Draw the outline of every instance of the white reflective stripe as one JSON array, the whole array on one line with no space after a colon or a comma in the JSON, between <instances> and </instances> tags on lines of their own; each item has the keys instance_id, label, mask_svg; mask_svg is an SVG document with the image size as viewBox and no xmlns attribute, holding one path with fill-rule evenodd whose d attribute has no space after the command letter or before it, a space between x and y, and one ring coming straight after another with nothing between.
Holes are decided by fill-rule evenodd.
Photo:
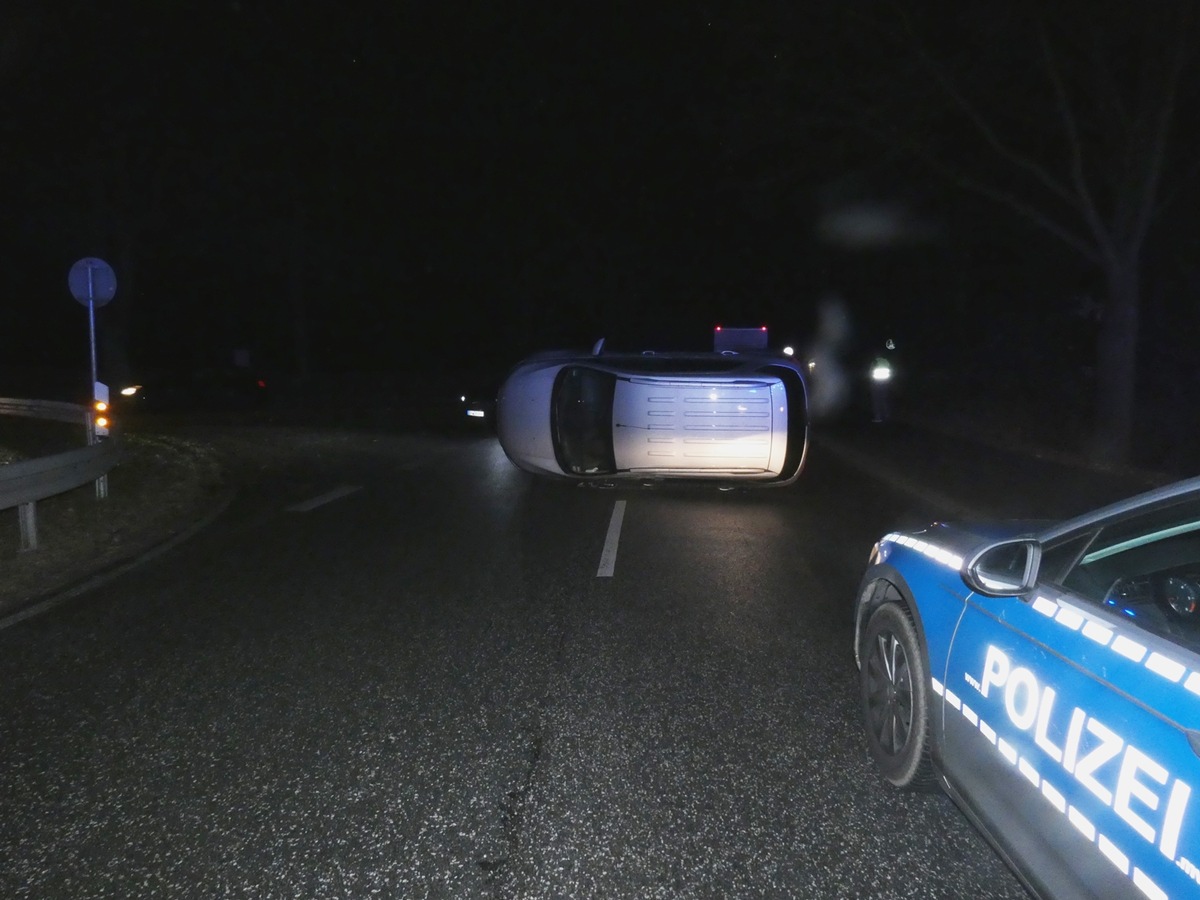
<instances>
[{"instance_id":1,"label":"white reflective stripe","mask_svg":"<svg viewBox=\"0 0 1200 900\"><path fill-rule=\"evenodd\" d=\"M951 553L949 551L939 548L935 548L936 552L933 558L950 568L956 570L961 569L963 562L962 557Z\"/></svg>"},{"instance_id":2,"label":"white reflective stripe","mask_svg":"<svg viewBox=\"0 0 1200 900\"><path fill-rule=\"evenodd\" d=\"M1068 803L1065 795L1047 779L1043 777L1035 764L1027 757L1019 753L1015 747L1001 737L966 704L962 703L958 707L966 719L977 726L979 731L985 738L998 747L999 752L1009 763L1014 765L1021 774L1045 799L1059 814L1065 814L1073 826L1090 842L1096 844L1101 853L1148 897L1157 900L1165 900L1166 895L1149 876L1135 867L1131 869L1130 857L1119 848L1108 836L1098 833L1094 823L1078 808ZM946 696L953 696L953 692L947 689Z\"/></svg>"},{"instance_id":3,"label":"white reflective stripe","mask_svg":"<svg viewBox=\"0 0 1200 900\"><path fill-rule=\"evenodd\" d=\"M1057 622L1073 631L1077 631L1084 622L1084 618L1078 611L1068 607L1062 606L1055 618Z\"/></svg>"},{"instance_id":4,"label":"white reflective stripe","mask_svg":"<svg viewBox=\"0 0 1200 900\"><path fill-rule=\"evenodd\" d=\"M1135 866L1133 870L1132 880L1145 896L1151 900L1168 900L1169 895L1164 891L1144 872Z\"/></svg>"},{"instance_id":5,"label":"white reflective stripe","mask_svg":"<svg viewBox=\"0 0 1200 900\"><path fill-rule=\"evenodd\" d=\"M964 717L973 725L978 726L979 722L979 718L978 715L971 707L964 703L961 708L961 711Z\"/></svg>"},{"instance_id":6,"label":"white reflective stripe","mask_svg":"<svg viewBox=\"0 0 1200 900\"><path fill-rule=\"evenodd\" d=\"M1101 834L1097 840L1099 848L1104 855L1124 874L1128 876L1129 872L1129 858L1112 843L1105 835Z\"/></svg>"},{"instance_id":7,"label":"white reflective stripe","mask_svg":"<svg viewBox=\"0 0 1200 900\"><path fill-rule=\"evenodd\" d=\"M949 689L946 689L945 694L945 699L948 704L956 709L961 708L961 700L956 693Z\"/></svg>"},{"instance_id":8,"label":"white reflective stripe","mask_svg":"<svg viewBox=\"0 0 1200 900\"><path fill-rule=\"evenodd\" d=\"M1199 696L1200 696L1200 673L1193 672L1188 678L1184 686L1190 691Z\"/></svg>"},{"instance_id":9,"label":"white reflective stripe","mask_svg":"<svg viewBox=\"0 0 1200 900\"><path fill-rule=\"evenodd\" d=\"M1096 835L1095 827L1087 817L1075 807L1071 806L1068 811L1068 820L1090 841L1095 841Z\"/></svg>"},{"instance_id":10,"label":"white reflective stripe","mask_svg":"<svg viewBox=\"0 0 1200 900\"><path fill-rule=\"evenodd\" d=\"M1050 781L1043 781L1041 787L1043 795L1060 813L1065 813L1067 809L1067 804L1064 795L1051 785Z\"/></svg>"},{"instance_id":11,"label":"white reflective stripe","mask_svg":"<svg viewBox=\"0 0 1200 900\"><path fill-rule=\"evenodd\" d=\"M1187 669L1183 664L1157 651L1151 653L1147 647L1095 621L1073 606L1037 594L1031 604L1034 610L1072 631L1080 631L1093 642L1109 648L1135 663L1140 663L1145 659L1145 665L1151 671L1175 683L1179 683ZM893 532L888 534L883 540L907 547L956 571L962 568L963 558L943 548L912 536ZM1194 694L1200 696L1200 673L1191 673L1184 686ZM952 692L945 696L953 705L957 705L957 699ZM933 680L934 690L942 695L941 684Z\"/></svg>"},{"instance_id":12,"label":"white reflective stripe","mask_svg":"<svg viewBox=\"0 0 1200 900\"><path fill-rule=\"evenodd\" d=\"M911 536L892 533L883 538L883 542L892 542L911 549L943 565L956 571L961 570L963 563L963 558L942 547Z\"/></svg>"},{"instance_id":13,"label":"white reflective stripe","mask_svg":"<svg viewBox=\"0 0 1200 900\"><path fill-rule=\"evenodd\" d=\"M1151 653L1145 665L1148 669L1174 683L1180 682L1187 669L1180 663L1165 656L1156 651Z\"/></svg>"},{"instance_id":14,"label":"white reflective stripe","mask_svg":"<svg viewBox=\"0 0 1200 900\"><path fill-rule=\"evenodd\" d=\"M1113 637L1113 632L1104 626L1092 621L1088 621L1084 626L1083 631L1084 635L1102 646L1107 646Z\"/></svg>"},{"instance_id":15,"label":"white reflective stripe","mask_svg":"<svg viewBox=\"0 0 1200 900\"><path fill-rule=\"evenodd\" d=\"M932 688L939 696L943 694L944 688L943 684L939 680L935 678L931 678L931 684Z\"/></svg>"},{"instance_id":16,"label":"white reflective stripe","mask_svg":"<svg viewBox=\"0 0 1200 900\"><path fill-rule=\"evenodd\" d=\"M1146 656L1147 648L1143 645L1123 635L1117 635L1111 646L1114 651L1123 656L1135 662L1140 662Z\"/></svg>"},{"instance_id":17,"label":"white reflective stripe","mask_svg":"<svg viewBox=\"0 0 1200 900\"><path fill-rule=\"evenodd\" d=\"M1053 601L1038 595L1031 604L1034 610L1073 631L1078 631L1082 625L1082 634L1101 646L1105 646L1134 663L1142 663L1150 671L1176 684L1181 682L1188 670L1184 664L1160 651L1151 651L1147 646L1092 619L1086 614L1062 601ZM1193 672L1184 683L1185 688L1200 697L1200 673Z\"/></svg>"},{"instance_id":18,"label":"white reflective stripe","mask_svg":"<svg viewBox=\"0 0 1200 900\"><path fill-rule=\"evenodd\" d=\"M1034 597L1031 606L1035 611L1068 629L1082 634L1099 645L1107 647L1134 663L1143 663L1152 672L1174 683L1179 683L1188 669L1185 665L1158 651L1151 652L1148 647L1092 619L1089 615L1060 599L1056 601L1039 594ZM956 571L962 568L963 558L941 547L909 535L890 533L882 540L907 547ZM1194 694L1200 697L1200 673L1193 672L1183 685ZM933 680L934 690L942 695L941 684Z\"/></svg>"},{"instance_id":19,"label":"white reflective stripe","mask_svg":"<svg viewBox=\"0 0 1200 900\"><path fill-rule=\"evenodd\" d=\"M1002 738L999 738L997 744L999 750L1002 756L1011 764L1016 765L1018 758L1017 751L1015 747Z\"/></svg>"},{"instance_id":20,"label":"white reflective stripe","mask_svg":"<svg viewBox=\"0 0 1200 900\"><path fill-rule=\"evenodd\" d=\"M1048 617L1053 618L1060 607L1051 600L1040 595L1038 595L1035 599L1032 605L1034 610Z\"/></svg>"}]
</instances>

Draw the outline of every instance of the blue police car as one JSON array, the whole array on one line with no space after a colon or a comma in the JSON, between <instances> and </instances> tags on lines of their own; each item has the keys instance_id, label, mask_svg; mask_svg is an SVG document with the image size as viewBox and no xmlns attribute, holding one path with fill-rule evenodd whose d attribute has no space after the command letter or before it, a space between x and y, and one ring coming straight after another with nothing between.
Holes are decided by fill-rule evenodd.
<instances>
[{"instance_id":1,"label":"blue police car","mask_svg":"<svg viewBox=\"0 0 1200 900\"><path fill-rule=\"evenodd\" d=\"M941 786L989 838L1034 895L1059 898L1200 898L1200 477L1160 488L1074 519L1048 526L1005 522L991 527L936 524L918 532L888 534L876 544L857 596L855 648L868 749L885 778L900 789Z\"/></svg>"}]
</instances>

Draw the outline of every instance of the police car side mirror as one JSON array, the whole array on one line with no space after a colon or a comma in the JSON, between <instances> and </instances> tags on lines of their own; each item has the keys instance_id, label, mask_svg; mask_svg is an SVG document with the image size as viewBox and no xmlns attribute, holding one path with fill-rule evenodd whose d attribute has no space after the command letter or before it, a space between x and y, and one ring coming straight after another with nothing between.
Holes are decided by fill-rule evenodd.
<instances>
[{"instance_id":1,"label":"police car side mirror","mask_svg":"<svg viewBox=\"0 0 1200 900\"><path fill-rule=\"evenodd\" d=\"M1037 580L1041 554L1041 545L1036 540L1024 538L989 544L974 553L964 565L962 576L967 585L975 592L985 596L998 597L1022 595L1032 590Z\"/></svg>"}]
</instances>

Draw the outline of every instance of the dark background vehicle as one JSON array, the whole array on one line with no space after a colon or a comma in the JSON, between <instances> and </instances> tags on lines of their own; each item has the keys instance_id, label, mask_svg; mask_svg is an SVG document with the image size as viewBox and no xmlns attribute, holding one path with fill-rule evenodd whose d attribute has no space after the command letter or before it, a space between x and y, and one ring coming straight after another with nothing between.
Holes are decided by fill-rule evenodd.
<instances>
[{"instance_id":1,"label":"dark background vehicle","mask_svg":"<svg viewBox=\"0 0 1200 900\"><path fill-rule=\"evenodd\" d=\"M272 394L266 377L250 369L230 367L177 370L165 370L149 373L145 380L134 381L130 386L137 390L129 397L122 398L114 387L112 394L116 406L130 412L155 413L174 413L223 411L240 412L265 409L271 404Z\"/></svg>"}]
</instances>

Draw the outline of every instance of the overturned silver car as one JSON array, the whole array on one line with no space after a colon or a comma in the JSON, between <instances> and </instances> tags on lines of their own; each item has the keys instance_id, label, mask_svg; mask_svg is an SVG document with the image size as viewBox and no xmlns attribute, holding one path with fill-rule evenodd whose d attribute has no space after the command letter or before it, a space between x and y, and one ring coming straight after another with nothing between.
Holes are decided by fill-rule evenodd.
<instances>
[{"instance_id":1,"label":"overturned silver car","mask_svg":"<svg viewBox=\"0 0 1200 900\"><path fill-rule=\"evenodd\" d=\"M605 353L598 346L592 353L563 351L540 353L521 362L507 375L496 401L496 427L501 446L513 464L529 472L573 480L656 479L712 479L778 485L793 483L804 466L808 436L807 388L802 367L789 357L766 352L642 353Z\"/></svg>"}]
</instances>

